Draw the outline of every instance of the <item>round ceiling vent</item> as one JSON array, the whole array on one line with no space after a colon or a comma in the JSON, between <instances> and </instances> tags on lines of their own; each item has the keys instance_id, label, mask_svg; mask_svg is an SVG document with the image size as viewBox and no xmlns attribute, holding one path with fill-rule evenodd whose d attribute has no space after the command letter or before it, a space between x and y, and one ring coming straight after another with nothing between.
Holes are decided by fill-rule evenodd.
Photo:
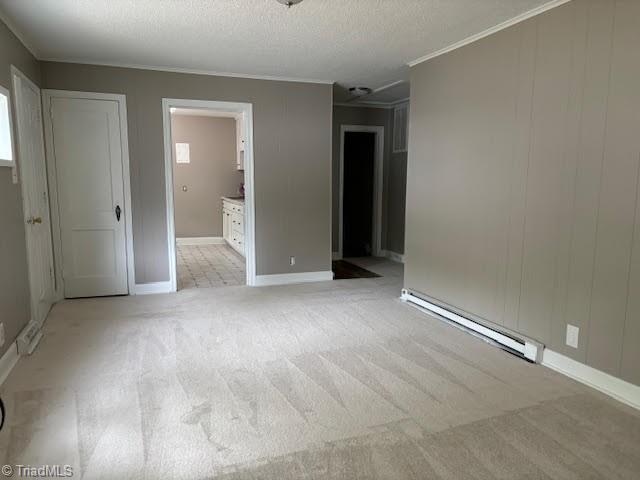
<instances>
[{"instance_id":1,"label":"round ceiling vent","mask_svg":"<svg viewBox=\"0 0 640 480\"><path fill-rule=\"evenodd\" d=\"M292 6L298 4L302 2L302 0L276 0L277 2L286 6L290 8Z\"/></svg>"},{"instance_id":2,"label":"round ceiling vent","mask_svg":"<svg viewBox=\"0 0 640 480\"><path fill-rule=\"evenodd\" d=\"M357 96L363 96L372 93L372 89L368 87L364 87L360 86L361 87L353 87L349 88L349 91L352 95Z\"/></svg>"}]
</instances>

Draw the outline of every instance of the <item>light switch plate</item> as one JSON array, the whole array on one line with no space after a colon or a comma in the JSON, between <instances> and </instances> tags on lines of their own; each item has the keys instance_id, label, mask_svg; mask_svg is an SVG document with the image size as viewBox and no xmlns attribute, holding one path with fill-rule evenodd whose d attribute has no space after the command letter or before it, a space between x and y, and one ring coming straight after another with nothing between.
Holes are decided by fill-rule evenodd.
<instances>
[{"instance_id":1,"label":"light switch plate","mask_svg":"<svg viewBox=\"0 0 640 480\"><path fill-rule=\"evenodd\" d=\"M290 264L291 266L295 265L295 256L291 256L290 259Z\"/></svg>"},{"instance_id":2,"label":"light switch plate","mask_svg":"<svg viewBox=\"0 0 640 480\"><path fill-rule=\"evenodd\" d=\"M573 325L567 324L566 339L566 344L571 347L578 348L579 328Z\"/></svg>"}]
</instances>

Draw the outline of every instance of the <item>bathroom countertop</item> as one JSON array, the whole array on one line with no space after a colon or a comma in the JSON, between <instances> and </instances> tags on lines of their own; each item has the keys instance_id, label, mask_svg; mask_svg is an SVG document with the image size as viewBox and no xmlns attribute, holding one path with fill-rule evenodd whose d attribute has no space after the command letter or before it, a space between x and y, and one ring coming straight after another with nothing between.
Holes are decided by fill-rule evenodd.
<instances>
[{"instance_id":1,"label":"bathroom countertop","mask_svg":"<svg viewBox=\"0 0 640 480\"><path fill-rule=\"evenodd\" d=\"M232 197L228 196L222 196L221 199L233 203L244 206L245 201L245 197L236 196Z\"/></svg>"}]
</instances>

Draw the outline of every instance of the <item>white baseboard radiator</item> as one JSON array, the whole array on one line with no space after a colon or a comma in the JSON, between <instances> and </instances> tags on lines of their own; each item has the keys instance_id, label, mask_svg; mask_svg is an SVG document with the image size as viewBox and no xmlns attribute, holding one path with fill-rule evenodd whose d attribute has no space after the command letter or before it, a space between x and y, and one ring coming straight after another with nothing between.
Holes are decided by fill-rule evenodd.
<instances>
[{"instance_id":1,"label":"white baseboard radiator","mask_svg":"<svg viewBox=\"0 0 640 480\"><path fill-rule=\"evenodd\" d=\"M17 337L17 351L20 356L26 356L32 354L43 335L39 324L32 319Z\"/></svg>"},{"instance_id":2,"label":"white baseboard radiator","mask_svg":"<svg viewBox=\"0 0 640 480\"><path fill-rule=\"evenodd\" d=\"M541 363L544 345L503 328L472 314L465 312L426 295L403 288L401 299L427 311L435 317L462 329L528 361L537 363Z\"/></svg>"}]
</instances>

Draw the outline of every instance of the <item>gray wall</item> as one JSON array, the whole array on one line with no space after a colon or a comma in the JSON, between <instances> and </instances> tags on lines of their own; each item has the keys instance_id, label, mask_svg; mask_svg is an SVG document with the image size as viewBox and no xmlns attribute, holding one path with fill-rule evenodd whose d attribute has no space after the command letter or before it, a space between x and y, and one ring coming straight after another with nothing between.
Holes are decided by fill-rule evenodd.
<instances>
[{"instance_id":1,"label":"gray wall","mask_svg":"<svg viewBox=\"0 0 640 480\"><path fill-rule=\"evenodd\" d=\"M636 0L576 0L475 43L411 68L411 116L408 176L405 285L544 342L555 351L640 385L640 60L640 3ZM579 349L564 346L567 323L580 327Z\"/></svg>"},{"instance_id":2,"label":"gray wall","mask_svg":"<svg viewBox=\"0 0 640 480\"><path fill-rule=\"evenodd\" d=\"M0 356L4 353L20 331L27 323L30 315L28 277L26 254L25 234L20 184L13 186L11 169L7 167L0 167L0 322L5 323L6 340L4 345L0 350ZM12 91L10 65L14 65L36 83L40 84L40 70L38 62L0 20L0 85ZM14 130L14 148L17 134Z\"/></svg>"},{"instance_id":3,"label":"gray wall","mask_svg":"<svg viewBox=\"0 0 640 480\"><path fill-rule=\"evenodd\" d=\"M185 74L133 69L52 62L41 62L43 88L126 94L127 99L136 278L137 284L168 280L165 198L165 182L161 98L174 98L248 102L253 104L254 126L256 229L257 275L330 270L330 230L332 85L326 85ZM289 266L290 255L296 255L296 266Z\"/></svg>"},{"instance_id":4,"label":"gray wall","mask_svg":"<svg viewBox=\"0 0 640 480\"><path fill-rule=\"evenodd\" d=\"M400 152L396 153L391 153L386 172L386 191L384 196L386 203L386 217L385 230L386 240L384 243L384 248L390 251L403 254L405 249L405 216L406 194L407 172L407 152Z\"/></svg>"},{"instance_id":5,"label":"gray wall","mask_svg":"<svg viewBox=\"0 0 640 480\"><path fill-rule=\"evenodd\" d=\"M384 148L383 187L382 248L399 253L404 253L404 234L406 174L406 153L392 154L393 116L393 109L343 106L335 105L333 109L333 168L332 183L333 187L332 202L332 251L338 252L339 246L339 191L340 149L340 125L354 125L383 126L385 130Z\"/></svg>"},{"instance_id":6,"label":"gray wall","mask_svg":"<svg viewBox=\"0 0 640 480\"><path fill-rule=\"evenodd\" d=\"M232 118L219 118L199 116L172 115L172 138L174 146L174 161L173 165L175 229L177 237L222 237L222 207L221 196L233 196L238 194L239 184L244 180L244 172L236 170L236 120ZM190 164L175 164L175 143L188 143L190 147ZM187 187L186 193L182 189L183 185Z\"/></svg>"}]
</instances>

